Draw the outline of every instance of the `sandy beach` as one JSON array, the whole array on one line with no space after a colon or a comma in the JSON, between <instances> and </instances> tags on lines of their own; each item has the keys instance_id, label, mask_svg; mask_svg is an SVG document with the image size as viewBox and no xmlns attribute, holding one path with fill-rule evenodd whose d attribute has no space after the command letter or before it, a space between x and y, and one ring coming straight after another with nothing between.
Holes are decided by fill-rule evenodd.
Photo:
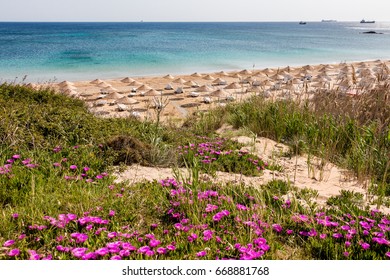
<instances>
[{"instance_id":1,"label":"sandy beach","mask_svg":"<svg viewBox=\"0 0 390 280\"><path fill-rule=\"evenodd\" d=\"M261 95L271 99L282 98L286 99L311 98L318 90L331 90L336 89L342 94L354 95L359 94L374 87L389 71L390 61L384 60L333 64L305 65L298 67L288 67L257 69L244 69L240 71L228 72L223 71L211 73L194 73L173 76L169 74L157 77L121 77L103 80L98 77L94 80L88 81L64 81L48 84L59 92L84 100L92 112L103 117L127 117L131 115L143 120L156 118L156 108L164 107L161 113L161 120L178 121L196 112L201 112L217 106L223 106L230 102L236 102L254 95ZM30 86L39 87L40 85L30 84Z\"/></svg>"}]
</instances>

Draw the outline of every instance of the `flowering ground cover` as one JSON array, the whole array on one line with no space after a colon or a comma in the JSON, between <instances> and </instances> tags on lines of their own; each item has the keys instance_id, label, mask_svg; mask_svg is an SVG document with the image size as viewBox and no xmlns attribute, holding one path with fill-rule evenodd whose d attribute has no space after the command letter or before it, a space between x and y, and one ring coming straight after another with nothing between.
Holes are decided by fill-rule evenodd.
<instances>
[{"instance_id":1,"label":"flowering ground cover","mask_svg":"<svg viewBox=\"0 0 390 280\"><path fill-rule=\"evenodd\" d=\"M165 178L158 182L130 185L126 183L114 184L109 173L99 169L97 164L88 164L82 160L84 152L98 152L100 147L77 146L68 148L54 147L49 156L51 160L40 161L15 153L1 165L0 183L15 195L15 191L19 192L18 200L14 200L2 193L2 203L7 206L3 211L3 225L0 240L2 247L0 253L0 259L78 259L82 260L101 259L276 259L280 253L292 247L301 249L306 258L323 259L390 259L390 218L378 211L366 211L362 209L357 213L342 212L333 207L313 211L302 206L295 189L280 181L273 181L269 185L250 188L241 185L217 184L200 180L196 182L180 182L173 178ZM180 149L199 153L201 163L209 166L210 162L202 162L207 154L217 153L212 144L199 144ZM50 182L56 182L55 188L46 186ZM48 177L37 179L46 171ZM204 168L198 165L191 168ZM69 201L70 196L77 198Z\"/></svg>"},{"instance_id":2,"label":"flowering ground cover","mask_svg":"<svg viewBox=\"0 0 390 280\"><path fill-rule=\"evenodd\" d=\"M311 189L297 190L288 182L278 180L252 187L230 183L215 183L204 180L203 173L215 175L217 170L252 176L261 176L264 169L278 169L250 153L241 151L237 144L227 139L211 137L222 122L227 120L236 127L245 127L255 134L295 143L295 153L305 149L341 163L346 162L360 177L373 176L371 189L379 198L378 206L388 198L390 168L388 158L390 135L386 125L376 126L370 124L370 118L360 124L345 116L340 118L318 115L287 102L268 104L258 98L242 104L231 105L203 115L195 121L188 120L182 129L129 119L99 119L90 114L81 101L57 94L47 88L35 91L23 86L2 84L0 90L0 144L0 260L89 259L292 259L390 259L390 217L380 211L367 209L358 194L344 192L329 199L326 207L320 207L315 203L316 195ZM184 166L190 170L188 179L178 172L174 178L163 178L159 181L131 184L127 182L115 183L113 163L121 164L132 163L125 160L139 157L130 138L140 142L139 147L147 147L138 163L153 165L164 164L171 167ZM390 111L383 107L381 111L385 117ZM386 124L387 116L381 123Z\"/></svg>"}]
</instances>

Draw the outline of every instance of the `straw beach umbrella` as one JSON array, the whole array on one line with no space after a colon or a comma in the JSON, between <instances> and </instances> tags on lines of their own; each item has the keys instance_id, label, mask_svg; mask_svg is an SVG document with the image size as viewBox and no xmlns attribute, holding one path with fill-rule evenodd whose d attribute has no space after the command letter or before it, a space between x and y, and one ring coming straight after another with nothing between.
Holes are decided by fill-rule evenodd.
<instances>
[{"instance_id":1,"label":"straw beach umbrella","mask_svg":"<svg viewBox=\"0 0 390 280\"><path fill-rule=\"evenodd\" d=\"M236 73L234 75L233 73L231 77L237 79L242 79L242 76L240 74Z\"/></svg>"},{"instance_id":2,"label":"straw beach umbrella","mask_svg":"<svg viewBox=\"0 0 390 280\"><path fill-rule=\"evenodd\" d=\"M116 92L113 92L109 94L102 99L106 100L116 100L122 97L121 95Z\"/></svg>"},{"instance_id":3,"label":"straw beach umbrella","mask_svg":"<svg viewBox=\"0 0 390 280\"><path fill-rule=\"evenodd\" d=\"M214 89L206 85L204 85L196 89L196 92L210 92Z\"/></svg>"},{"instance_id":4,"label":"straw beach umbrella","mask_svg":"<svg viewBox=\"0 0 390 280\"><path fill-rule=\"evenodd\" d=\"M107 83L108 82L103 81L97 84L97 85L102 88L106 88L107 87L111 85Z\"/></svg>"},{"instance_id":5,"label":"straw beach umbrella","mask_svg":"<svg viewBox=\"0 0 390 280\"><path fill-rule=\"evenodd\" d=\"M129 86L136 87L142 86L143 84L137 81L134 81L130 83Z\"/></svg>"},{"instance_id":6,"label":"straw beach umbrella","mask_svg":"<svg viewBox=\"0 0 390 280\"><path fill-rule=\"evenodd\" d=\"M70 82L65 80L66 81L62 81L62 82L57 85L61 87L66 86L74 86L74 83Z\"/></svg>"},{"instance_id":7,"label":"straw beach umbrella","mask_svg":"<svg viewBox=\"0 0 390 280\"><path fill-rule=\"evenodd\" d=\"M205 80L214 80L215 78L214 77L210 75L207 75L202 78Z\"/></svg>"},{"instance_id":8,"label":"straw beach umbrella","mask_svg":"<svg viewBox=\"0 0 390 280\"><path fill-rule=\"evenodd\" d=\"M169 74L167 75L162 78L167 79L173 80L174 78L175 80L174 76L173 76Z\"/></svg>"},{"instance_id":9,"label":"straw beach umbrella","mask_svg":"<svg viewBox=\"0 0 390 280\"><path fill-rule=\"evenodd\" d=\"M202 75L196 72L192 74L191 73L191 77L202 77Z\"/></svg>"},{"instance_id":10,"label":"straw beach umbrella","mask_svg":"<svg viewBox=\"0 0 390 280\"><path fill-rule=\"evenodd\" d=\"M148 91L152 89L150 86L144 84L140 86L137 88L137 91Z\"/></svg>"},{"instance_id":11,"label":"straw beach umbrella","mask_svg":"<svg viewBox=\"0 0 390 280\"><path fill-rule=\"evenodd\" d=\"M178 79L173 80L173 83L182 84L183 84L187 81L182 78L178 78Z\"/></svg>"},{"instance_id":12,"label":"straw beach umbrella","mask_svg":"<svg viewBox=\"0 0 390 280\"><path fill-rule=\"evenodd\" d=\"M139 103L136 99L127 97L125 97L127 96L123 97L117 100L118 104L120 103L121 104L135 104Z\"/></svg>"},{"instance_id":13,"label":"straw beach umbrella","mask_svg":"<svg viewBox=\"0 0 390 280\"><path fill-rule=\"evenodd\" d=\"M95 80L90 81L90 84L96 84L97 85L103 82L103 81L99 79L95 79Z\"/></svg>"},{"instance_id":14,"label":"straw beach umbrella","mask_svg":"<svg viewBox=\"0 0 390 280\"><path fill-rule=\"evenodd\" d=\"M122 83L130 83L134 81L135 80L129 77L127 77L121 80Z\"/></svg>"},{"instance_id":15,"label":"straw beach umbrella","mask_svg":"<svg viewBox=\"0 0 390 280\"><path fill-rule=\"evenodd\" d=\"M232 83L228 85L223 89L242 89L242 86L237 83Z\"/></svg>"},{"instance_id":16,"label":"straw beach umbrella","mask_svg":"<svg viewBox=\"0 0 390 280\"><path fill-rule=\"evenodd\" d=\"M222 72L216 73L220 76L225 76L225 77L230 75L226 72L224 71L220 71Z\"/></svg>"},{"instance_id":17,"label":"straw beach umbrella","mask_svg":"<svg viewBox=\"0 0 390 280\"><path fill-rule=\"evenodd\" d=\"M251 75L252 73L252 72L246 69L244 70L243 70L239 72L238 73L238 74L245 75Z\"/></svg>"},{"instance_id":18,"label":"straw beach umbrella","mask_svg":"<svg viewBox=\"0 0 390 280\"><path fill-rule=\"evenodd\" d=\"M215 91L214 91L209 94L209 96L218 98L222 99L226 98L225 99L230 96L230 94L224 90L223 89L219 89Z\"/></svg>"},{"instance_id":19,"label":"straw beach umbrella","mask_svg":"<svg viewBox=\"0 0 390 280\"><path fill-rule=\"evenodd\" d=\"M198 84L195 82L191 80L186 82L183 84L190 87L198 87Z\"/></svg>"},{"instance_id":20,"label":"straw beach umbrella","mask_svg":"<svg viewBox=\"0 0 390 280\"><path fill-rule=\"evenodd\" d=\"M161 93L153 89L151 89L145 93L144 96L157 96L161 95Z\"/></svg>"},{"instance_id":21,"label":"straw beach umbrella","mask_svg":"<svg viewBox=\"0 0 390 280\"><path fill-rule=\"evenodd\" d=\"M267 68L265 68L265 69L260 72L267 74L266 75L268 76L274 73L275 71L271 69Z\"/></svg>"},{"instance_id":22,"label":"straw beach umbrella","mask_svg":"<svg viewBox=\"0 0 390 280\"><path fill-rule=\"evenodd\" d=\"M212 84L221 85L225 85L228 83L226 81L220 78L216 78L218 79L213 80Z\"/></svg>"}]
</instances>

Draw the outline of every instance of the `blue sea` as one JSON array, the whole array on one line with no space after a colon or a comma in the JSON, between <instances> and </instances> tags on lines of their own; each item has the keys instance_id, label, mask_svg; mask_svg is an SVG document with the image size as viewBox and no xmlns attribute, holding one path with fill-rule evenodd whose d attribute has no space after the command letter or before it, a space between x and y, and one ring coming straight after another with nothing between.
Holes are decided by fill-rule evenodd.
<instances>
[{"instance_id":1,"label":"blue sea","mask_svg":"<svg viewBox=\"0 0 390 280\"><path fill-rule=\"evenodd\" d=\"M211 23L158 23L154 22L122 23L18 23L0 23L0 81L21 81L27 74L27 81L40 82L63 80L85 80L97 78L115 78L127 76L146 76L172 74L190 74L194 72L206 72L248 69L257 68L294 66L310 64L348 62L365 60L390 59L390 23L382 22L371 24L362 24L358 22L309 22L305 25L301 25L296 22ZM371 30L384 34L363 34L362 32Z\"/></svg>"}]
</instances>

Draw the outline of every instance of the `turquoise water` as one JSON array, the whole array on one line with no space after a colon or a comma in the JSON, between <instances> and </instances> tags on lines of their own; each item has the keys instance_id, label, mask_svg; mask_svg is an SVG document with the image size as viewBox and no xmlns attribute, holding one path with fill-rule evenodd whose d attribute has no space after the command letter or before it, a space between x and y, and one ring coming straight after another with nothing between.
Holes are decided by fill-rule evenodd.
<instances>
[{"instance_id":1,"label":"turquoise water","mask_svg":"<svg viewBox=\"0 0 390 280\"><path fill-rule=\"evenodd\" d=\"M276 23L271 23L0 23L0 81L21 80L26 74L29 81L42 82L50 80L80 80L117 77L192 73L196 71L201 72L221 71L272 67L279 67L323 63L351 62L361 60L390 59L390 23L363 24L350 22L322 23L309 22L305 25L300 25L296 22L286 23ZM371 35L361 33L370 30L384 33Z\"/></svg>"}]
</instances>

